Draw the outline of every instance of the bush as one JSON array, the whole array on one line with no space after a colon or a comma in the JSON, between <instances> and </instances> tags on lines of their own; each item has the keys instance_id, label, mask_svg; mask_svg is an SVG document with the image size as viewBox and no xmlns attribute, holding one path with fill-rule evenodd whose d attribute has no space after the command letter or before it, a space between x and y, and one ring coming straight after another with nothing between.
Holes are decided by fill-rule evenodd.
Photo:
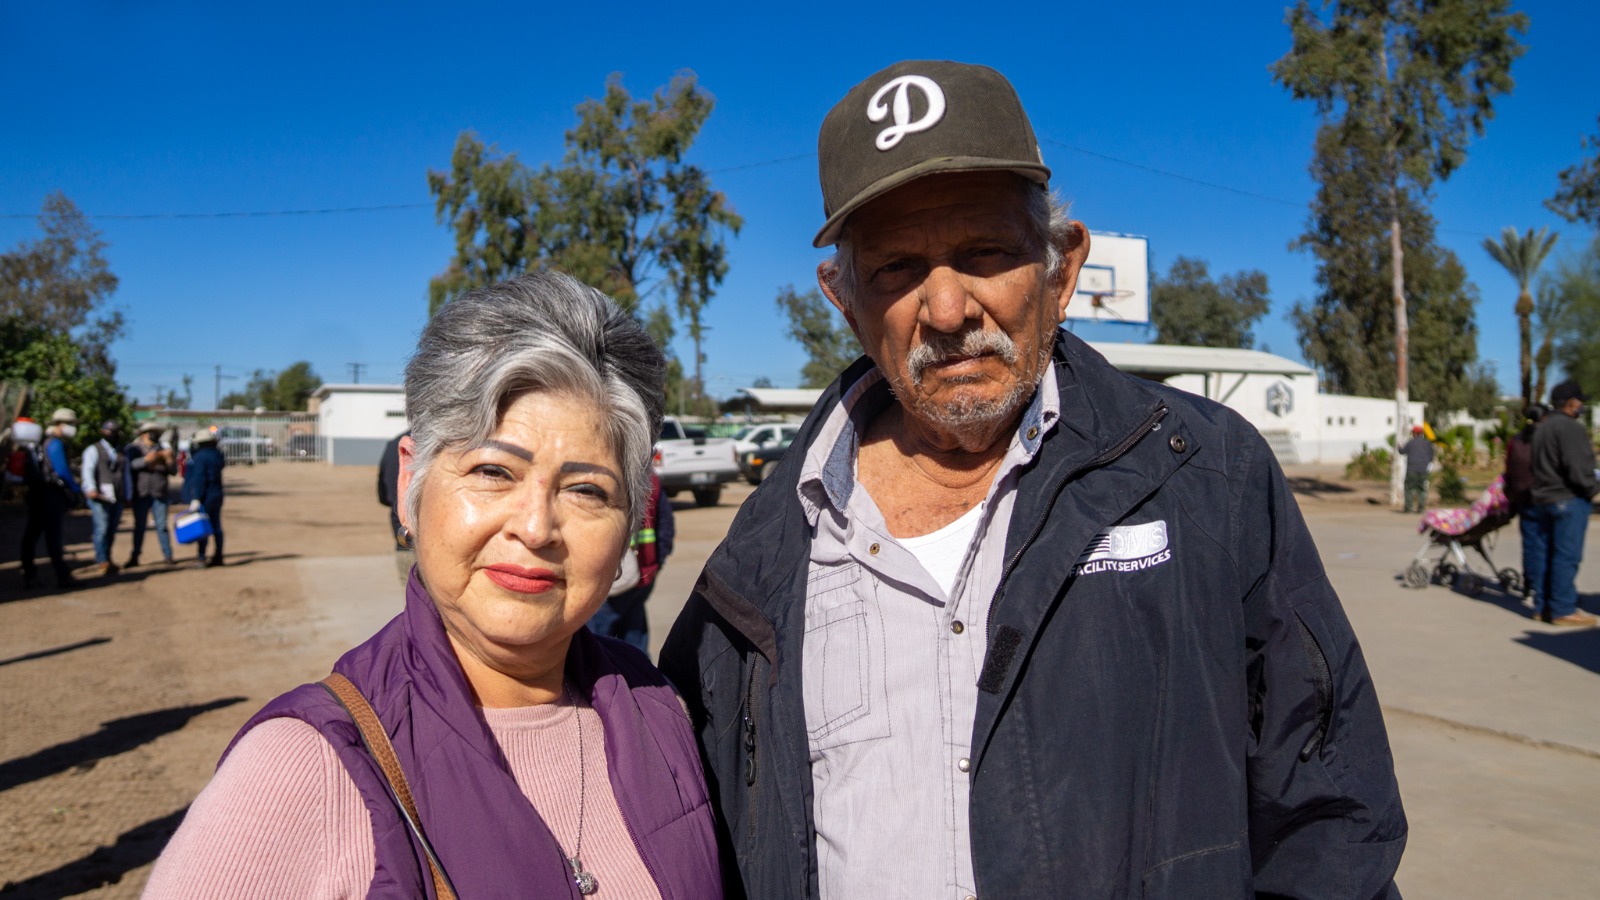
<instances>
[{"instance_id":1,"label":"bush","mask_svg":"<svg viewBox=\"0 0 1600 900\"><path fill-rule=\"evenodd\" d=\"M1361 451L1355 454L1345 470L1345 479L1352 480L1386 481L1390 478L1391 464L1391 454L1387 448L1370 448L1363 444Z\"/></svg>"},{"instance_id":2,"label":"bush","mask_svg":"<svg viewBox=\"0 0 1600 900\"><path fill-rule=\"evenodd\" d=\"M1466 491L1466 480L1462 477L1455 454L1445 453L1440 456L1440 468L1434 477L1435 487L1442 504L1457 506L1467 504Z\"/></svg>"}]
</instances>

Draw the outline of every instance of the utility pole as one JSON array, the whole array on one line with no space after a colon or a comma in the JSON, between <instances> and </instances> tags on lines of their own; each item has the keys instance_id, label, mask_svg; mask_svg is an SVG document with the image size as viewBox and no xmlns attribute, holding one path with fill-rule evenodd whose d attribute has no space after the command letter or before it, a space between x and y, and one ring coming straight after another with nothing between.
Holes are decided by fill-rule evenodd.
<instances>
[{"instance_id":1,"label":"utility pole","mask_svg":"<svg viewBox=\"0 0 1600 900\"><path fill-rule=\"evenodd\" d=\"M347 363L352 372L352 383L359 384L361 371L368 367L366 363Z\"/></svg>"},{"instance_id":2,"label":"utility pole","mask_svg":"<svg viewBox=\"0 0 1600 900\"><path fill-rule=\"evenodd\" d=\"M214 385L214 398L213 409L220 409L220 384L223 379L235 379L239 376L223 375L221 371L222 366L219 364L214 367L215 374Z\"/></svg>"}]
</instances>

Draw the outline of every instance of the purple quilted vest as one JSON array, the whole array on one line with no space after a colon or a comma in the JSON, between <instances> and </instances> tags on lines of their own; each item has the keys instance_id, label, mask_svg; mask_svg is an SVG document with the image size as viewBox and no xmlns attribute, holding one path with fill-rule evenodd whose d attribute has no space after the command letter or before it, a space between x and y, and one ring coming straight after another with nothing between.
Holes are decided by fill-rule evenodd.
<instances>
[{"instance_id":1,"label":"purple quilted vest","mask_svg":"<svg viewBox=\"0 0 1600 900\"><path fill-rule=\"evenodd\" d=\"M424 831L461 899L579 897L559 843L515 783L508 766L476 708L431 599L413 569L404 612L334 665L366 695L389 733L412 790ZM712 815L698 753L688 721L670 683L633 648L580 629L573 639L565 668L574 692L584 692L603 724L609 776L624 821L647 867L666 900L698 900L722 897ZM340 706L318 684L303 685L272 701L243 726L240 736L263 720L287 715L308 722L330 741L360 790L374 825L376 870L369 898L434 898L423 851L412 838L387 791L380 768L362 746L358 731Z\"/></svg>"}]
</instances>

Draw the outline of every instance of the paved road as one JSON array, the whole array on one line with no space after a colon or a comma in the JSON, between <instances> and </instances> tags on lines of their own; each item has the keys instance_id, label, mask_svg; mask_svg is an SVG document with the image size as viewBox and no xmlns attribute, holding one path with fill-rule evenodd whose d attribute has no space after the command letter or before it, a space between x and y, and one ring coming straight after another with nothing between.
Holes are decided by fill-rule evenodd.
<instances>
[{"instance_id":1,"label":"paved road","mask_svg":"<svg viewBox=\"0 0 1600 900\"><path fill-rule=\"evenodd\" d=\"M255 561L223 574L184 572L135 579L59 597L8 597L0 586L0 882L20 885L6 896L135 897L156 851L238 722L280 689L323 673L339 649L364 638L397 610L392 561L368 515L371 471L334 475L267 514L255 506L289 490L275 469L251 476L258 484L229 498L239 522L239 546L261 548ZM1361 496L1305 496L1301 505L1363 645L1384 705L1412 830L1399 881L1408 897L1593 898L1600 888L1600 631L1566 632L1531 621L1514 599L1492 590L1476 600L1437 586L1408 591L1395 578L1420 544L1413 518L1360 502ZM649 609L656 646L747 491L741 485L713 510L678 504L678 550L668 562ZM318 554L274 542L275 529L303 534L305 512L323 497L334 497L344 519L311 512L325 535L374 531L374 540L348 538ZM1578 586L1600 608L1600 532L1590 529L1588 565ZM107 671L90 662L120 645L144 647L132 671ZM1514 529L1506 529L1496 561L1519 566ZM228 665L202 669L196 661L198 646L212 647Z\"/></svg>"}]
</instances>

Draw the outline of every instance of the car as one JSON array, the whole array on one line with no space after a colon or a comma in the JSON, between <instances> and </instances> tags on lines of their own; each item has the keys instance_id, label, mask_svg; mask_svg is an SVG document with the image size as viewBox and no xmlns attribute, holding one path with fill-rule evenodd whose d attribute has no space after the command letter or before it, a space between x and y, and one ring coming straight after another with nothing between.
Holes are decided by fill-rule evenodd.
<instances>
[{"instance_id":1,"label":"car","mask_svg":"<svg viewBox=\"0 0 1600 900\"><path fill-rule=\"evenodd\" d=\"M761 423L743 426L733 436L735 443L735 451L741 455L758 447L776 443L788 443L797 435L800 427L799 423Z\"/></svg>"},{"instance_id":2,"label":"car","mask_svg":"<svg viewBox=\"0 0 1600 900\"><path fill-rule=\"evenodd\" d=\"M241 464L252 465L257 462L265 462L273 456L274 444L270 438L257 434L252 428L242 426L225 425L216 427L218 438L217 447L229 464Z\"/></svg>"},{"instance_id":3,"label":"car","mask_svg":"<svg viewBox=\"0 0 1600 900\"><path fill-rule=\"evenodd\" d=\"M282 455L286 458L292 460L317 460L323 457L322 447L319 438L312 434L295 434L289 436Z\"/></svg>"},{"instance_id":4,"label":"car","mask_svg":"<svg viewBox=\"0 0 1600 900\"><path fill-rule=\"evenodd\" d=\"M771 475L793 441L795 435L791 434L781 440L772 442L740 454L739 462L741 471L748 482L753 485L758 485Z\"/></svg>"},{"instance_id":5,"label":"car","mask_svg":"<svg viewBox=\"0 0 1600 900\"><path fill-rule=\"evenodd\" d=\"M664 492L669 498L686 490L691 492L698 506L715 506L719 502L723 484L738 479L741 474L732 438L707 438L703 429L687 427L671 415L663 419L660 436L655 446L653 465Z\"/></svg>"}]
</instances>

